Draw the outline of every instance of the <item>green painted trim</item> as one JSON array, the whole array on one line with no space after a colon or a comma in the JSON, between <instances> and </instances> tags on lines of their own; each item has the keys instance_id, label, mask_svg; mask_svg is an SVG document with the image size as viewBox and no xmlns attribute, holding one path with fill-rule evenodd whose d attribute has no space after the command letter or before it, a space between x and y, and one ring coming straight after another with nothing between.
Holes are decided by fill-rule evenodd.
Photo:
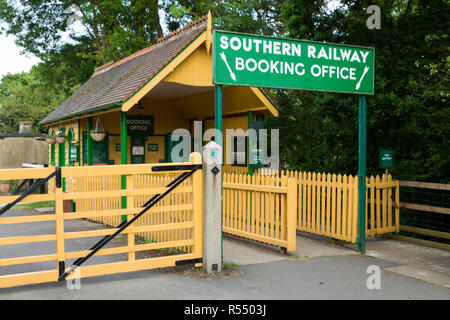
<instances>
[{"instance_id":1,"label":"green painted trim","mask_svg":"<svg viewBox=\"0 0 450 320\"><path fill-rule=\"evenodd\" d=\"M77 112L60 117L42 122L39 123L40 126L49 124L63 120L65 120L78 116L86 114L90 114L95 112L97 111L101 111L112 108L113 107L120 107L122 104L119 102L116 102L104 105L87 110Z\"/></svg>"},{"instance_id":2,"label":"green painted trim","mask_svg":"<svg viewBox=\"0 0 450 320\"><path fill-rule=\"evenodd\" d=\"M86 136L87 150L87 164L88 166L92 166L93 164L93 143L92 139L90 135L90 131L92 130L92 119L91 117L87 119L87 132Z\"/></svg>"},{"instance_id":3,"label":"green painted trim","mask_svg":"<svg viewBox=\"0 0 450 320\"><path fill-rule=\"evenodd\" d=\"M78 121L78 145L79 147L78 158L77 160L79 166L81 163L81 152L82 154L81 145L81 122L79 118Z\"/></svg>"},{"instance_id":4,"label":"green painted trim","mask_svg":"<svg viewBox=\"0 0 450 320\"><path fill-rule=\"evenodd\" d=\"M272 99L270 99L264 91L263 89L262 91L262 89L258 87L258 89L270 103L277 111L281 111L280 110L273 102Z\"/></svg>"},{"instance_id":5,"label":"green painted trim","mask_svg":"<svg viewBox=\"0 0 450 320\"><path fill-rule=\"evenodd\" d=\"M74 166L73 161L70 160L70 149L72 146L72 141L74 138L74 133L73 128L69 128L67 135L67 139L68 143L69 153L68 166Z\"/></svg>"},{"instance_id":6,"label":"green painted trim","mask_svg":"<svg viewBox=\"0 0 450 320\"><path fill-rule=\"evenodd\" d=\"M50 164L55 165L55 146L56 142L50 145ZM55 136L55 131L53 130L52 129L51 135Z\"/></svg>"},{"instance_id":7,"label":"green painted trim","mask_svg":"<svg viewBox=\"0 0 450 320\"><path fill-rule=\"evenodd\" d=\"M120 133L121 155L121 163L122 165L127 164L127 135L127 124L126 126L127 118L127 113L121 111L120 116ZM127 197L122 195L121 200L121 208L126 210L127 206ZM121 189L126 189L126 176L122 174L121 179ZM122 221L126 221L127 217L126 215L122 215Z\"/></svg>"}]
</instances>

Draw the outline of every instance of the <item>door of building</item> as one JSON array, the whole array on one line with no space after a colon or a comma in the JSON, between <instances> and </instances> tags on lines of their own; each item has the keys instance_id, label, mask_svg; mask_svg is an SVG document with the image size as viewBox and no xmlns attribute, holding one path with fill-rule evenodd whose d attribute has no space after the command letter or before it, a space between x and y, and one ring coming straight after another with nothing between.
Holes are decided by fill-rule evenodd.
<instances>
[{"instance_id":1,"label":"door of building","mask_svg":"<svg viewBox=\"0 0 450 320\"><path fill-rule=\"evenodd\" d=\"M131 162L132 164L136 164L145 163L145 136L135 135L131 135L130 138Z\"/></svg>"}]
</instances>

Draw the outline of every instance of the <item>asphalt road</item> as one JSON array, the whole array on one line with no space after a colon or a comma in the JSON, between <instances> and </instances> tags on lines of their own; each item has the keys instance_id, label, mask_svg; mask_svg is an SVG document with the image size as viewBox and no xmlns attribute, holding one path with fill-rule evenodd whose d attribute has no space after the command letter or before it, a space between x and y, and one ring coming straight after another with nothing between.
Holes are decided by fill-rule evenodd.
<instances>
[{"instance_id":1,"label":"asphalt road","mask_svg":"<svg viewBox=\"0 0 450 320\"><path fill-rule=\"evenodd\" d=\"M164 300L181 299L194 300L201 299L242 300L261 300L344 299L397 299L450 299L450 290L423 281L384 271L384 267L392 266L392 263L380 259L364 256L356 255L352 256L320 257L301 260L296 259L235 267L235 276L231 278L201 279L191 275L187 275L182 271L152 270L81 279L80 289L68 289L65 282L40 284L4 289L0 289L0 300L19 299L136 299ZM369 276L366 272L369 265L376 265L381 268L380 289L368 289L366 283Z\"/></svg>"},{"instance_id":2,"label":"asphalt road","mask_svg":"<svg viewBox=\"0 0 450 320\"><path fill-rule=\"evenodd\" d=\"M69 290L65 282L56 282L0 289L0 300L21 299L72 299L125 299L176 300L180 299L193 300L203 299L212 300L291 300L314 299L355 299L359 300L374 299L427 299L450 300L450 290L440 286L384 270L396 266L395 262L357 254L340 256L326 256L296 259L294 258L255 264L240 265L228 271L231 277L224 278L216 277L205 279L200 272L190 272L186 275L186 268L164 269L151 270L81 279L80 288ZM55 223L32 223L32 230L19 225L0 226L0 237L30 234L42 234L51 233ZM54 252L54 242L42 242L38 253L34 247L0 246L0 258L22 255L39 254ZM380 267L380 289L368 289L367 280L372 274L367 274L367 268L372 265ZM66 225L66 230L93 230L101 225L81 220L74 220ZM86 242L76 241L71 246L71 250L85 249L96 242L91 238ZM17 272L33 271L15 267L2 267L0 271L0 275L4 275L12 271ZM16 216L25 212L10 212ZM101 259L111 259L104 257L97 257ZM31 265L26 268L36 267Z\"/></svg>"}]
</instances>

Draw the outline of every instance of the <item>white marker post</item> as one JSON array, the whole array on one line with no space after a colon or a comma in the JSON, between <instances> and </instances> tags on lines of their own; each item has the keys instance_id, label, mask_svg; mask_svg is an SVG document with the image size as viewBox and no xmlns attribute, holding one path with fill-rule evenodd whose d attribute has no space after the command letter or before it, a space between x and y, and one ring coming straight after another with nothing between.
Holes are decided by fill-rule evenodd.
<instances>
[{"instance_id":1,"label":"white marker post","mask_svg":"<svg viewBox=\"0 0 450 320\"><path fill-rule=\"evenodd\" d=\"M203 269L209 274L221 271L222 255L222 222L221 218L222 210L221 194L222 180L222 147L213 141L203 147Z\"/></svg>"}]
</instances>

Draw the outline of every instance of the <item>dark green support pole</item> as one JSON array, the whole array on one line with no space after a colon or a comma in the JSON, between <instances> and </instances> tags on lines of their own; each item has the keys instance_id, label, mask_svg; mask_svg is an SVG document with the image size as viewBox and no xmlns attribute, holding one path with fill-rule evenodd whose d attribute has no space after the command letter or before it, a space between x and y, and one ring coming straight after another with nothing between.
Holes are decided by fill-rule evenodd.
<instances>
[{"instance_id":1,"label":"dark green support pole","mask_svg":"<svg viewBox=\"0 0 450 320\"><path fill-rule=\"evenodd\" d=\"M126 121L127 123L127 115L125 112L121 112L120 125L120 130L121 160L121 164L127 164L127 126ZM122 195L121 200L121 208L123 209L127 208L127 197ZM121 179L121 189L126 189L126 176L122 174ZM127 216L126 215L122 215L122 221L126 220Z\"/></svg>"},{"instance_id":2,"label":"dark green support pole","mask_svg":"<svg viewBox=\"0 0 450 320\"><path fill-rule=\"evenodd\" d=\"M222 122L222 86L217 84L216 83L214 92L215 100L215 129L218 130L218 134L215 135L215 142L221 146L222 148L222 163L223 165L224 153L223 147ZM223 261L223 232L221 235L221 255ZM223 229L223 214L221 211L221 229ZM221 175L222 173L222 167L221 169ZM223 206L220 207L223 208Z\"/></svg>"},{"instance_id":3,"label":"dark green support pole","mask_svg":"<svg viewBox=\"0 0 450 320\"><path fill-rule=\"evenodd\" d=\"M366 224L366 129L367 107L367 96L359 96L359 141L358 164L358 233L358 248L361 253L365 254Z\"/></svg>"},{"instance_id":4,"label":"dark green support pole","mask_svg":"<svg viewBox=\"0 0 450 320\"><path fill-rule=\"evenodd\" d=\"M87 145L87 164L88 166L92 166L93 164L93 141L90 135L90 131L92 130L92 118L88 118L87 121L87 133L86 137Z\"/></svg>"},{"instance_id":5,"label":"dark green support pole","mask_svg":"<svg viewBox=\"0 0 450 320\"><path fill-rule=\"evenodd\" d=\"M252 177L254 172L253 171L253 167L250 163L250 150L252 149L252 145L251 136L252 135L248 134L248 148L247 152L248 156L247 155L248 166L248 170L250 177L250 183L252 183ZM250 132L251 124L251 123L254 119L254 116L252 111L249 111L248 114L248 132ZM250 190L250 223L252 223L252 193Z\"/></svg>"},{"instance_id":6,"label":"dark green support pole","mask_svg":"<svg viewBox=\"0 0 450 320\"><path fill-rule=\"evenodd\" d=\"M219 131L220 135L219 133L217 137L215 137L215 142L221 146L223 148L222 126L222 86L220 85L215 85L215 129Z\"/></svg>"}]
</instances>

